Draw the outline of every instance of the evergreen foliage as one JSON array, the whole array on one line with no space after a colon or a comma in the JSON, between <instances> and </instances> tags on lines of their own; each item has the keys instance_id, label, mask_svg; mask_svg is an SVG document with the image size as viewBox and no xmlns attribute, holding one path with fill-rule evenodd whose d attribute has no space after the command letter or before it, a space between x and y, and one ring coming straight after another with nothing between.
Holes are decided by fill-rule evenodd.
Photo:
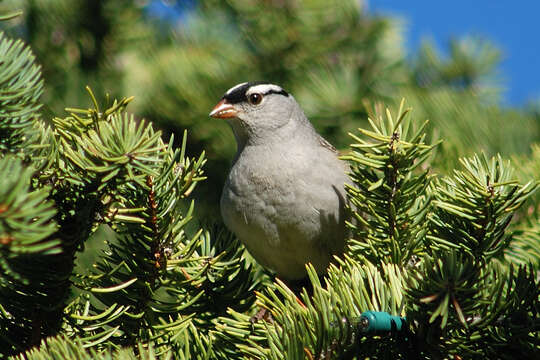
<instances>
[{"instance_id":1,"label":"evergreen foliage","mask_svg":"<svg viewBox=\"0 0 540 360\"><path fill-rule=\"evenodd\" d=\"M396 39L388 19L369 17L353 0L340 7L323 1L297 8L290 2L265 2L261 5L271 22L258 21L259 7L246 6L247 1L202 1L189 26L196 30L157 40L156 53L136 65L153 72L148 78L127 80L140 95L137 113L176 122L194 133L164 140L161 131L130 113L132 98L113 99L101 91L97 96L87 87L88 108L81 99L78 82L111 70L104 65L116 53L104 43L128 44L123 29L138 17L137 6L130 4L122 17L111 1L92 7L108 25L100 30L83 21L85 1L73 9L65 3L40 0L27 5L39 29L47 25L48 18L35 9L55 9L54 14L77 14L72 20L86 31L66 33L70 41L82 34L104 31L93 54L78 58L84 66L62 67L53 61L43 68L51 79L66 74L65 90L55 89L43 97L42 71L29 47L0 34L0 356L22 359L222 359L505 358L534 358L540 355L539 207L537 190L540 165L538 118L523 111L501 109L490 101L489 69L497 57L495 49L480 42L453 43L450 58L444 61L427 45L409 70L398 53L387 46ZM204 117L222 90L248 72L277 80L298 96L320 129L343 146L342 128L362 127L349 135L353 142L342 158L350 163L353 186L349 186L351 238L346 252L320 278L308 264L309 288L296 292L256 264L235 237L218 224L209 226L198 218L194 192L208 172L206 154L188 155L215 141L210 152L225 157L227 152ZM366 332L361 315L369 309L407 318L402 331ZM56 99L52 110L74 104L63 118L40 112L44 99ZM402 92L414 106L414 112L390 100ZM222 37L205 36L209 16ZM312 50L310 43L324 35L330 39ZM38 47L47 38L36 35L29 40ZM150 34L142 22L133 34ZM329 122L330 108L338 113L337 122ZM80 260L91 252L92 267ZM396 111L385 109L378 100L384 100ZM62 16L61 29L72 27ZM73 90L77 102L66 102ZM523 125L510 127L509 118ZM216 46L220 48L221 58L214 57ZM270 32L278 37L268 42Z\"/></svg>"},{"instance_id":2,"label":"evergreen foliage","mask_svg":"<svg viewBox=\"0 0 540 360\"><path fill-rule=\"evenodd\" d=\"M144 360L165 359L172 359L172 353L163 354L161 357L156 356L155 352L152 348L146 349L141 346L131 349L127 348L119 350L110 350L99 352L93 349L84 349L79 342L73 341L67 338L59 337L46 339L42 341L40 349L34 349L24 354L18 355L13 359L24 360L63 360L67 359L80 360L110 360L114 359L121 360L144 359Z\"/></svg>"},{"instance_id":3,"label":"evergreen foliage","mask_svg":"<svg viewBox=\"0 0 540 360\"><path fill-rule=\"evenodd\" d=\"M33 53L19 40L15 41L8 38L0 32L0 54L2 54L2 65L0 77L0 96L2 107L0 111L0 121L2 125L0 129L0 151L4 152L11 151L16 151L23 146L25 128L32 126L32 121L40 107L39 99L43 91L43 80L41 79L39 66L35 62Z\"/></svg>"},{"instance_id":4,"label":"evergreen foliage","mask_svg":"<svg viewBox=\"0 0 540 360\"><path fill-rule=\"evenodd\" d=\"M377 114L375 120L369 119L372 130L358 129L364 138L351 134L356 144L351 145L353 152L344 157L353 164L351 177L355 185L348 188L352 204L355 205L354 218L358 225L351 225L357 234L350 244L354 252L360 254L373 262L392 263L405 265L417 254L423 250L423 242L427 229L424 225L430 202L430 197L426 191L431 177L427 168L423 170L415 172L417 168L423 164L430 155L434 145L425 144L425 131L426 122L416 130L406 118L408 110L403 110L403 101L397 114L394 118L387 108L385 115Z\"/></svg>"}]
</instances>

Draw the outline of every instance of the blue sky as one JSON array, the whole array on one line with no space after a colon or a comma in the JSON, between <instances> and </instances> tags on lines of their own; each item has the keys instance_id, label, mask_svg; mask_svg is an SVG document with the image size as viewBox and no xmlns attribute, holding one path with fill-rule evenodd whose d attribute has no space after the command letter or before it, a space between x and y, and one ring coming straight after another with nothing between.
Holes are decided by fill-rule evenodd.
<instances>
[{"instance_id":1,"label":"blue sky","mask_svg":"<svg viewBox=\"0 0 540 360\"><path fill-rule=\"evenodd\" d=\"M405 20L406 30L407 48L409 52L416 50L423 39L428 38L434 40L440 50L446 50L450 37L459 37L467 35L479 35L492 41L502 52L502 60L498 70L506 91L503 98L505 104L517 106L523 105L532 100L540 100L540 0L509 1L495 0L464 0L444 1L414 0L408 1L368 0L369 11L373 13L397 16Z\"/></svg>"}]
</instances>

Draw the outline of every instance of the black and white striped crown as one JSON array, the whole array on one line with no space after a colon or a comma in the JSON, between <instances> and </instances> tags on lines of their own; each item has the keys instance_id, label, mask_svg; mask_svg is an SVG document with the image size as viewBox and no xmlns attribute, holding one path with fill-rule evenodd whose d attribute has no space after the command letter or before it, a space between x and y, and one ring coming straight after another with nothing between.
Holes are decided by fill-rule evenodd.
<instances>
[{"instance_id":1,"label":"black and white striped crown","mask_svg":"<svg viewBox=\"0 0 540 360\"><path fill-rule=\"evenodd\" d=\"M255 82L247 82L239 84L231 88L227 91L223 97L228 103L233 104L242 102L247 101L247 96L254 93L258 93L262 95L273 94L279 94L285 96L289 96L289 94L279 86L261 81Z\"/></svg>"}]
</instances>

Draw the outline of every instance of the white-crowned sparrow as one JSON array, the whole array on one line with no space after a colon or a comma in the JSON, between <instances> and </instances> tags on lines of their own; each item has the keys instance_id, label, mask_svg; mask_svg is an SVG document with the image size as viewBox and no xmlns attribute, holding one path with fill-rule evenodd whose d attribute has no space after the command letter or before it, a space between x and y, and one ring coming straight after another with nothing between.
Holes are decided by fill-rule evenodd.
<instances>
[{"instance_id":1,"label":"white-crowned sparrow","mask_svg":"<svg viewBox=\"0 0 540 360\"><path fill-rule=\"evenodd\" d=\"M229 120L237 142L237 151L232 168L225 183L221 199L221 211L225 224L245 245L254 258L264 266L277 272L278 276L291 280L301 279L306 276L305 264L309 262L313 264L318 273L324 273L333 255L343 251L346 234L345 217L346 196L344 186L348 180L348 166L338 158L336 150L317 133L294 98L279 86L262 82L251 82L237 85L227 91L221 100L210 113L211 117Z\"/></svg>"}]
</instances>

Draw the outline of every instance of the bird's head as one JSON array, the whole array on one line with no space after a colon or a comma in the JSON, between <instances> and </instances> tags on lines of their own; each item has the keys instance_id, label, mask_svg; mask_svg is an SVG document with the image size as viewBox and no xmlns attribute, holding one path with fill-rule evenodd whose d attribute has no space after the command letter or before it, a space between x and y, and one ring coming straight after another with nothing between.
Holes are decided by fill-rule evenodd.
<instances>
[{"instance_id":1,"label":"bird's head","mask_svg":"<svg viewBox=\"0 0 540 360\"><path fill-rule=\"evenodd\" d=\"M208 115L212 117L227 120L231 125L239 146L243 146L248 141L255 142L262 139L269 139L279 137L280 129L293 125L294 120L303 118L303 113L294 99L294 97L277 85L261 82L245 82L237 85L229 89Z\"/></svg>"}]
</instances>

